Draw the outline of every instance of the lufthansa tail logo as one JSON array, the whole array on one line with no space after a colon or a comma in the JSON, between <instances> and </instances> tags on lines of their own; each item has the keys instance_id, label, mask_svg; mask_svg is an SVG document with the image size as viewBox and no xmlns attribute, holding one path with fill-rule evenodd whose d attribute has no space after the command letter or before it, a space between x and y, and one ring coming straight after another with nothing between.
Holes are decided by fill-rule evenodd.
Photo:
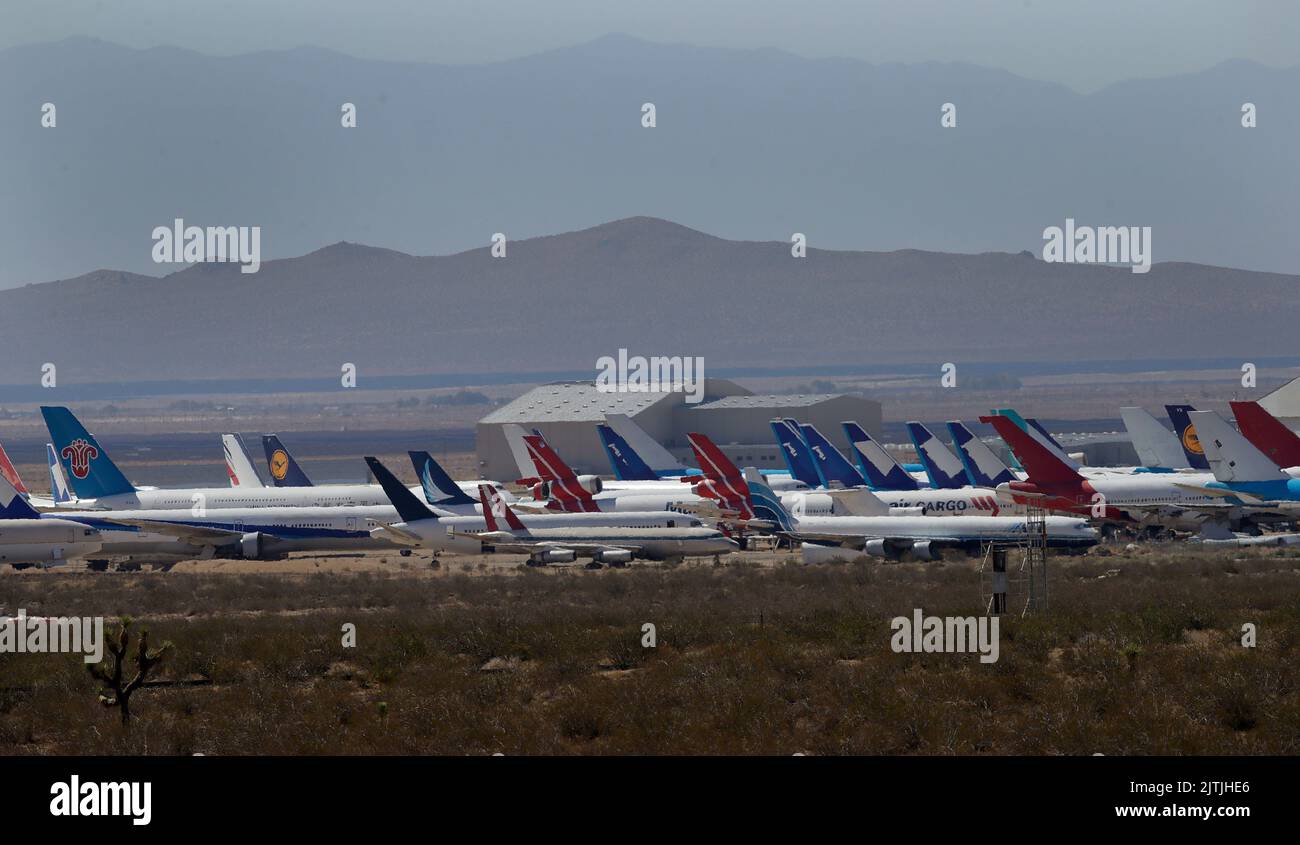
<instances>
[{"instance_id":1,"label":"lufthansa tail logo","mask_svg":"<svg viewBox=\"0 0 1300 845\"><path fill-rule=\"evenodd\" d=\"M1199 455L1204 454L1204 450L1196 433L1194 426L1189 424L1184 430L1182 436L1182 445L1190 452Z\"/></svg>"},{"instance_id":2,"label":"lufthansa tail logo","mask_svg":"<svg viewBox=\"0 0 1300 845\"><path fill-rule=\"evenodd\" d=\"M277 480L282 480L286 477L289 462L288 457L285 451L281 449L274 452L269 463L272 476Z\"/></svg>"}]
</instances>

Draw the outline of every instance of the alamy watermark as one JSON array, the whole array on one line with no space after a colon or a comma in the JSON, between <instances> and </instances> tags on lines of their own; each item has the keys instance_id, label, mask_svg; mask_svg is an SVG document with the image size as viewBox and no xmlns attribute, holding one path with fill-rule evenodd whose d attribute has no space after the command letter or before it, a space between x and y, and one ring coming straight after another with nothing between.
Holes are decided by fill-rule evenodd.
<instances>
[{"instance_id":1,"label":"alamy watermark","mask_svg":"<svg viewBox=\"0 0 1300 845\"><path fill-rule=\"evenodd\" d=\"M896 653L979 653L980 663L997 663L1000 651L999 616L963 617L924 616L921 608L915 608L911 618L902 616L891 619L891 649Z\"/></svg>"},{"instance_id":2,"label":"alamy watermark","mask_svg":"<svg viewBox=\"0 0 1300 845\"><path fill-rule=\"evenodd\" d=\"M627 349L619 348L617 357L603 356L596 361L598 373L595 382L597 390L603 392L683 392L687 403L696 404L704 399L704 365L702 356L653 356L629 355Z\"/></svg>"},{"instance_id":3,"label":"alamy watermark","mask_svg":"<svg viewBox=\"0 0 1300 845\"><path fill-rule=\"evenodd\" d=\"M1133 273L1146 273L1150 270L1152 255L1152 240L1151 227L1077 226L1073 218L1067 218L1064 227L1050 226L1043 230L1044 245L1042 255L1044 261L1052 263L1128 264Z\"/></svg>"},{"instance_id":4,"label":"alamy watermark","mask_svg":"<svg viewBox=\"0 0 1300 845\"><path fill-rule=\"evenodd\" d=\"M96 664L103 660L104 646L104 617L29 617L24 609L19 609L16 616L0 616L0 653L85 653L85 663Z\"/></svg>"},{"instance_id":5,"label":"alamy watermark","mask_svg":"<svg viewBox=\"0 0 1300 845\"><path fill-rule=\"evenodd\" d=\"M163 226L155 227L152 233L153 245L152 256L154 263L239 263L241 273L256 273L260 268L260 226L211 226L207 227L185 226L183 218L175 218L171 227Z\"/></svg>"}]
</instances>

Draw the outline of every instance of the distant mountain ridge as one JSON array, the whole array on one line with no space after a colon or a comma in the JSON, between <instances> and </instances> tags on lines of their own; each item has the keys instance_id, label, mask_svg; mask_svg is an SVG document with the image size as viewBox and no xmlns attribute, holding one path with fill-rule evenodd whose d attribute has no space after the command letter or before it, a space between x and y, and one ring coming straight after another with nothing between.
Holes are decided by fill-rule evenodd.
<instances>
[{"instance_id":1,"label":"distant mountain ridge","mask_svg":"<svg viewBox=\"0 0 1300 845\"><path fill-rule=\"evenodd\" d=\"M445 256L422 257L351 243L336 243L299 257L265 261L257 274L241 274L236 265L196 264L161 278L110 270L0 292L6 355L0 357L0 384L36 383L44 362L54 362L63 383L179 379L338 377L342 363L355 363L359 376L596 370L596 359L626 347L634 355L704 355L706 368L912 363L962 362L1098 360L1242 356L1241 360L1295 354L1293 338L1300 277L1180 263L1158 263L1144 276L1119 268L1046 263L1031 256L1003 253L964 255L920 251L856 252L810 249L806 258L794 259L785 241L730 241L663 220L637 216L574 232L508 242L507 258L492 258L487 247Z\"/></svg>"},{"instance_id":2,"label":"distant mountain ridge","mask_svg":"<svg viewBox=\"0 0 1300 845\"><path fill-rule=\"evenodd\" d=\"M367 60L312 47L217 58L169 46L139 50L84 38L0 50L0 157L6 172L0 215L0 288L106 266L152 273L150 231L180 216L193 225L261 225L264 259L300 255L327 241L360 241L413 254L450 253L503 232L513 240L647 213L730 238L784 239L802 231L817 248L892 250L903 246L962 253L1040 249L1042 229L1072 217L1086 225L1151 225L1156 258L1284 272L1300 269L1300 242L1291 229L1300 212L1300 72L1233 60L1194 74L1123 82L1089 94L979 66L957 63L877 64L851 59L809 59L772 49L743 50L645 42L611 35L585 44L487 65L461 66ZM657 105L657 128L642 128L640 108L647 101ZM940 129L940 107L956 104L957 128ZM340 127L342 103L357 105L358 127ZM40 106L57 105L57 128L40 127ZM1258 127L1240 127L1244 102L1258 106Z\"/></svg>"}]
</instances>

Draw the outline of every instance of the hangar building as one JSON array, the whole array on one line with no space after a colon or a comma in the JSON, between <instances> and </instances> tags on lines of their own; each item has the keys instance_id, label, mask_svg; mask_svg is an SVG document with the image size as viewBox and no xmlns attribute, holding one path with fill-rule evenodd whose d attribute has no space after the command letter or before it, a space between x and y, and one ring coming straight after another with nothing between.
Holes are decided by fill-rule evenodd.
<instances>
[{"instance_id":1,"label":"hangar building","mask_svg":"<svg viewBox=\"0 0 1300 845\"><path fill-rule=\"evenodd\" d=\"M757 395L727 379L705 378L702 402L686 403L687 394L679 391L647 392L610 392L598 390L593 382L565 382L538 386L481 419L476 427L476 446L481 476L507 481L520 477L502 429L507 422L538 429L577 472L608 475L611 470L595 428L607 413L625 413L650 435L690 467L696 465L685 435L696 430L711 437L737 464L782 469L785 465L768 424L777 417L792 417L814 425L844 451L848 449L839 423L853 419L876 437L881 433L881 404L861 397L838 394Z\"/></svg>"}]
</instances>

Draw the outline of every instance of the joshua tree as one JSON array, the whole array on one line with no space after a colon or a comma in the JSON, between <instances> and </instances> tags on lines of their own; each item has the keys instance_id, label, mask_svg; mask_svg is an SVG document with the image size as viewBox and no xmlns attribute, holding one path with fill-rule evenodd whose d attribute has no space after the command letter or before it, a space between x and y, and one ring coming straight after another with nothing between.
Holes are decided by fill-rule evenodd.
<instances>
[{"instance_id":1,"label":"joshua tree","mask_svg":"<svg viewBox=\"0 0 1300 845\"><path fill-rule=\"evenodd\" d=\"M148 630L141 630L135 657L136 674L130 681L123 683L123 665L128 651L129 641L128 629L132 620L124 617L120 622L116 637L109 636L107 648L111 656L112 665L110 669L108 660L88 666L92 676L104 684L98 698L105 707L118 707L123 726L129 726L130 713L129 702L131 694L141 686L150 672L162 659L165 652L172 646L165 642L162 647L154 651L148 650Z\"/></svg>"}]
</instances>

